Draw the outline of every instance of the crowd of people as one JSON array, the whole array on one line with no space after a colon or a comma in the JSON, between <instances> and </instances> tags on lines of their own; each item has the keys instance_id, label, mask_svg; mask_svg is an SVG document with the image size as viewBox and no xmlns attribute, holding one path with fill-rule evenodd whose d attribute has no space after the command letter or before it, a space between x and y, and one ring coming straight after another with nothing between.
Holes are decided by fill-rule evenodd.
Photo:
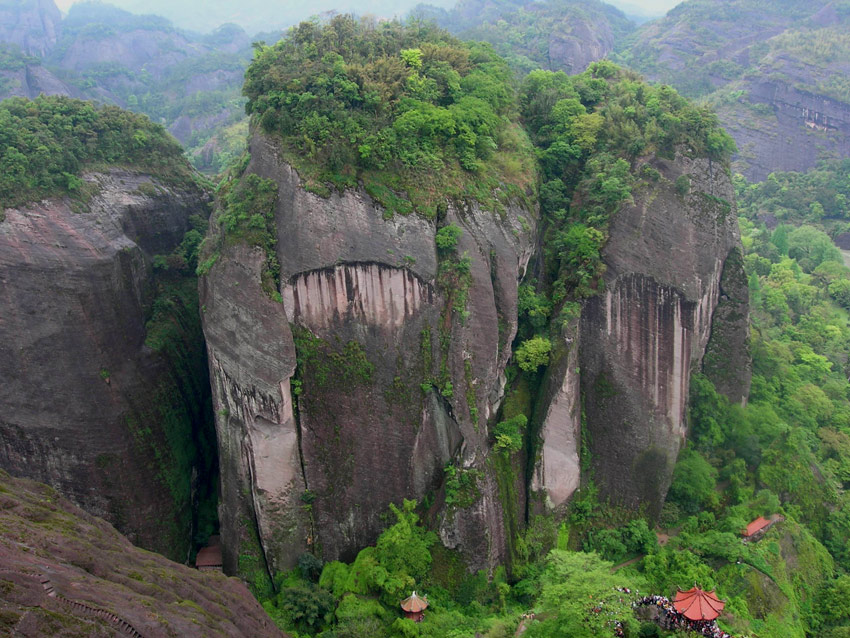
<instances>
[{"instance_id":1,"label":"crowd of people","mask_svg":"<svg viewBox=\"0 0 850 638\"><path fill-rule=\"evenodd\" d=\"M643 606L656 607L658 612L655 621L664 629L672 631L679 630L687 630L707 638L735 638L718 627L716 621L693 621L687 618L676 610L672 601L666 597L657 595L640 596L640 592L624 587L617 587L614 589L632 600L632 608L637 608ZM616 638L625 638L625 632L622 622L613 616L613 610L607 609L604 601L600 601L597 605L590 610L592 614L597 615L605 614L611 616L606 624L611 628ZM620 598L620 603L624 602L624 598Z\"/></svg>"},{"instance_id":2,"label":"crowd of people","mask_svg":"<svg viewBox=\"0 0 850 638\"><path fill-rule=\"evenodd\" d=\"M672 630L685 629L709 638L733 638L732 636L718 627L715 620L707 621L694 621L687 618L676 610L672 602L667 597L656 595L642 596L633 603L633 607L646 606L655 606L659 611L657 622L665 629Z\"/></svg>"}]
</instances>

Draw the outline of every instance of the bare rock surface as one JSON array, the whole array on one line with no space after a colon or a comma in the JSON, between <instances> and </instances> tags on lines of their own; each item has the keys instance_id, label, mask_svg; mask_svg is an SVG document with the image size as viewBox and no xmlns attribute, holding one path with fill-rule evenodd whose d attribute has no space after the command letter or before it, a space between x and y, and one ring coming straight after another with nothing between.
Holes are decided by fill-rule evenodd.
<instances>
[{"instance_id":1,"label":"bare rock surface","mask_svg":"<svg viewBox=\"0 0 850 638\"><path fill-rule=\"evenodd\" d=\"M24 2L4 2L0 9L0 42L11 43L18 46L25 54L41 57L47 54L56 44L61 34L61 14L53 0L36 0Z\"/></svg>"},{"instance_id":2,"label":"bare rock surface","mask_svg":"<svg viewBox=\"0 0 850 638\"><path fill-rule=\"evenodd\" d=\"M0 467L49 484L79 506L114 523L136 543L183 560L187 555L191 532L192 455L182 453L203 418L203 406L208 394L202 335L191 327L192 306L178 308L176 317L187 317L181 328L180 356L165 356L146 345L153 294L151 256L169 253L182 239L192 214L205 214L205 195L196 188L181 190L163 185L145 175L116 170L84 177L96 192L87 204L56 198L5 211L0 227L0 359L4 373L0 391Z\"/></svg>"},{"instance_id":3,"label":"bare rock surface","mask_svg":"<svg viewBox=\"0 0 850 638\"><path fill-rule=\"evenodd\" d=\"M464 229L456 253L471 258L466 314L452 309L453 292L439 285L434 221L415 216L385 218L384 210L359 189L323 198L305 191L296 172L284 161L270 138L254 133L248 170L279 184L275 218L283 304L274 304L260 288L258 264L247 249L227 249L201 284L223 466L248 479L255 495L248 503L242 494L224 495L223 510L253 511L259 523L261 544L269 565L287 566L297 558L292 545L319 550L324 559L349 558L378 537L388 505L439 490L447 462L480 475L476 502L452 518L452 528L443 534L477 566L490 567L503 559L505 541L497 488L486 464L487 424L503 398L503 372L516 328L516 287L531 254L534 212L511 206L501 215L472 206L449 205L445 218ZM274 316L260 340L255 330L229 330L230 346L219 345L223 324L210 309L237 301L246 315ZM238 445L261 416L267 445L287 448L273 463L259 460L256 443ZM296 426L298 446L285 447L282 441L292 437L291 389L298 383ZM223 538L240 538L239 526L223 520ZM243 396L262 397L252 415L244 405ZM310 523L298 517L308 498ZM282 349L288 354L269 358L267 350ZM294 376L293 346L298 356L298 376ZM271 373L265 362L271 358L278 363ZM264 529L262 521L277 521Z\"/></svg>"},{"instance_id":4,"label":"bare rock surface","mask_svg":"<svg viewBox=\"0 0 850 638\"><path fill-rule=\"evenodd\" d=\"M197 571L136 547L103 520L83 512L42 483L12 478L0 469L0 590L0 633L27 638L85 636L132 636L150 638L189 636L270 638L282 636L242 582L218 573Z\"/></svg>"},{"instance_id":5,"label":"bare rock surface","mask_svg":"<svg viewBox=\"0 0 850 638\"><path fill-rule=\"evenodd\" d=\"M721 292L721 281L727 256L740 246L731 181L725 169L705 159L691 159L680 154L675 161L657 160L652 162L663 178L635 195L634 205L624 207L612 218L609 240L602 255L607 266L604 292L586 303L581 318L581 380L593 466L603 493L631 507L646 506L650 512L657 512L663 502L677 455L687 435L686 415L691 371L699 370L712 330L712 323ZM673 184L684 174L690 186L686 194L676 189ZM749 385L748 361L743 361L740 378ZM738 310L742 317L749 316L746 302ZM746 323L741 338L746 339Z\"/></svg>"}]
</instances>

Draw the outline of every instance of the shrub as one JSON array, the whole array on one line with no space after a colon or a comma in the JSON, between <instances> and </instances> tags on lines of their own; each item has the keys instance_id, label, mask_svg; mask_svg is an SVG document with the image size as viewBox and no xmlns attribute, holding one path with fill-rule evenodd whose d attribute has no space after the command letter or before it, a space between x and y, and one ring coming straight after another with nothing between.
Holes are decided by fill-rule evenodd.
<instances>
[{"instance_id":1,"label":"shrub","mask_svg":"<svg viewBox=\"0 0 850 638\"><path fill-rule=\"evenodd\" d=\"M454 224L450 224L439 229L436 234L435 239L436 244L439 250L444 251L451 251L455 249L459 239L463 232L461 228Z\"/></svg>"},{"instance_id":2,"label":"shrub","mask_svg":"<svg viewBox=\"0 0 850 638\"><path fill-rule=\"evenodd\" d=\"M552 346L548 338L537 336L523 342L514 353L518 364L521 369L528 373L535 373L540 366L549 365L549 356Z\"/></svg>"}]
</instances>

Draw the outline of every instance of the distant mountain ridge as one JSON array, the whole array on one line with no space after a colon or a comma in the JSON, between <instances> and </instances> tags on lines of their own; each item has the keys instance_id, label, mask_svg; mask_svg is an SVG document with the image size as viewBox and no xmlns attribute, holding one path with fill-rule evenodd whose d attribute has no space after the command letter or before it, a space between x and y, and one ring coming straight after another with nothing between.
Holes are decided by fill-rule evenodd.
<instances>
[{"instance_id":1,"label":"distant mountain ridge","mask_svg":"<svg viewBox=\"0 0 850 638\"><path fill-rule=\"evenodd\" d=\"M740 146L734 168L751 179L761 180L774 170L803 171L813 167L820 157L850 157L850 83L846 80L850 65L850 2L782 0L767 3L756 0L688 0L670 11L666 17L646 25L620 44L614 59L643 73L651 80L670 83L687 96L708 101L718 111L721 121Z\"/></svg>"},{"instance_id":2,"label":"distant mountain ridge","mask_svg":"<svg viewBox=\"0 0 850 638\"><path fill-rule=\"evenodd\" d=\"M64 95L110 103L148 115L153 121L163 124L191 153L202 148L215 133L245 119L241 94L244 70L251 57L251 40L244 30L234 24L224 25L206 35L183 31L164 18L151 15L136 15L106 4L84 3L73 5L64 20L52 0L25 0L0 4L0 98L19 96L33 98L42 93ZM230 152L219 150L199 154L198 167L217 170L239 151L235 148Z\"/></svg>"},{"instance_id":3,"label":"distant mountain ridge","mask_svg":"<svg viewBox=\"0 0 850 638\"><path fill-rule=\"evenodd\" d=\"M544 3L532 0L460 0L453 9L447 10L427 4L419 4L410 15L433 21L461 38L487 41L517 69L525 72L538 67L551 70L562 70L572 74L582 72L590 62L606 57L614 48L617 42L633 31L635 26L619 9L598 0L552 0Z\"/></svg>"}]
</instances>

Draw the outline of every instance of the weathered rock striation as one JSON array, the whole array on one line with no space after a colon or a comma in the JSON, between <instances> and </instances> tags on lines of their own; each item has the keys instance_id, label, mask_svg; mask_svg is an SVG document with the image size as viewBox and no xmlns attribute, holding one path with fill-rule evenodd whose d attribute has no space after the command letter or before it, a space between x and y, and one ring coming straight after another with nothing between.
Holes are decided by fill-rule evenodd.
<instances>
[{"instance_id":1,"label":"weathered rock striation","mask_svg":"<svg viewBox=\"0 0 850 638\"><path fill-rule=\"evenodd\" d=\"M454 223L464 229L455 253L470 257L469 280L445 282L454 261L434 245L437 222L414 216L389 217L360 189L322 197L308 192L273 140L255 131L247 171L277 184L276 257L280 264L280 302L273 300L264 284L265 250L219 236L220 256L200 284L222 466L222 529L227 569L244 572L246 565L271 572L291 566L301 552L312 551L327 559L348 559L375 539L383 524L380 517L390 503L436 494L431 511L443 545L460 550L474 569L510 559L512 537L526 512L562 511L584 479L580 457L583 433L597 484L617 503L659 511L686 431L690 373L704 370L733 401L746 400L751 372L747 350L748 307L729 169L703 158L652 159L649 164L660 176L637 189L634 202L614 214L605 253L605 286L555 338L551 362L542 382L530 428L538 438L526 479L525 461L495 459L487 435L499 412L516 324L517 285L535 248L531 212L509 206L502 215L449 203L439 224ZM475 478L464 494L443 475L447 463ZM455 305L460 288L468 297L461 309Z\"/></svg>"},{"instance_id":2,"label":"weathered rock striation","mask_svg":"<svg viewBox=\"0 0 850 638\"><path fill-rule=\"evenodd\" d=\"M746 346L748 308L745 295L734 313L716 313L723 282L743 275L731 179L726 169L705 159L692 159L679 154L675 161L653 160L652 165L663 177L635 195L635 204L623 207L612 219L609 239L603 254L606 270L604 291L584 304L581 320L580 367L589 446L595 478L605 495L632 507L644 506L651 514L660 511L679 450L686 438L690 373L699 370L712 332L726 332L741 349L736 359L715 362L714 375L724 373L730 399L740 402L748 393L750 372ZM690 187L683 195L682 175Z\"/></svg>"},{"instance_id":3,"label":"weathered rock striation","mask_svg":"<svg viewBox=\"0 0 850 638\"><path fill-rule=\"evenodd\" d=\"M674 161L655 158L648 163L662 175L657 181L647 181L634 195L634 204L623 206L612 218L603 258L606 267L603 291L583 303L579 318L567 324L553 340L552 360L541 385L532 431L540 433L529 488L530 512L561 511L590 472L603 496L631 508L645 507L648 514L656 514L663 502L680 447L686 439L690 374L703 370L733 402L746 401L752 369L748 352L748 297L730 178L727 169L704 159L692 159L679 154ZM583 435L591 466L582 468L581 449ZM683 195L682 178L690 185Z\"/></svg>"},{"instance_id":4,"label":"weathered rock striation","mask_svg":"<svg viewBox=\"0 0 850 638\"><path fill-rule=\"evenodd\" d=\"M192 533L193 477L202 461L194 445L203 434L209 395L204 346L194 298L177 294L162 297L153 280L152 255L172 252L190 226L190 215L206 215L206 194L196 187L172 187L142 174L116 170L85 175L86 189L94 192L88 202L52 199L5 211L5 220L0 222L0 356L4 377L0 389L0 467L49 484L84 510L109 520L137 544L185 561ZM192 285L192 278L176 278L162 283L176 291Z\"/></svg>"},{"instance_id":5,"label":"weathered rock striation","mask_svg":"<svg viewBox=\"0 0 850 638\"><path fill-rule=\"evenodd\" d=\"M0 469L0 583L0 634L35 638L75 636L143 636L147 638L174 636L245 637L283 637L242 582L217 573L197 571L135 547L106 522L83 512L45 485L22 479L13 479Z\"/></svg>"},{"instance_id":6,"label":"weathered rock striation","mask_svg":"<svg viewBox=\"0 0 850 638\"><path fill-rule=\"evenodd\" d=\"M222 527L226 565L232 569L256 532L265 562L276 570L293 564L299 552L313 550L326 559L349 558L374 541L384 524L380 518L389 504L439 491L447 463L474 474L477 484L461 515L446 507L439 528L444 544L462 550L474 567L489 567L502 560L505 543L500 501L486 460L488 419L494 416L503 395L503 374L516 328L516 289L532 251L533 212L511 205L499 214L470 205L448 204L442 223L454 223L464 229L455 254L469 257L469 276L450 286L444 282L455 258L438 254L435 244L436 222L412 215L390 217L361 190L347 190L324 199L305 190L297 173L281 157L272 139L254 132L248 171L278 183L278 201L275 217L282 303L273 302L261 288L262 250L224 243L220 258L202 280L201 289L222 465ZM228 486L232 476L241 487Z\"/></svg>"}]
</instances>

